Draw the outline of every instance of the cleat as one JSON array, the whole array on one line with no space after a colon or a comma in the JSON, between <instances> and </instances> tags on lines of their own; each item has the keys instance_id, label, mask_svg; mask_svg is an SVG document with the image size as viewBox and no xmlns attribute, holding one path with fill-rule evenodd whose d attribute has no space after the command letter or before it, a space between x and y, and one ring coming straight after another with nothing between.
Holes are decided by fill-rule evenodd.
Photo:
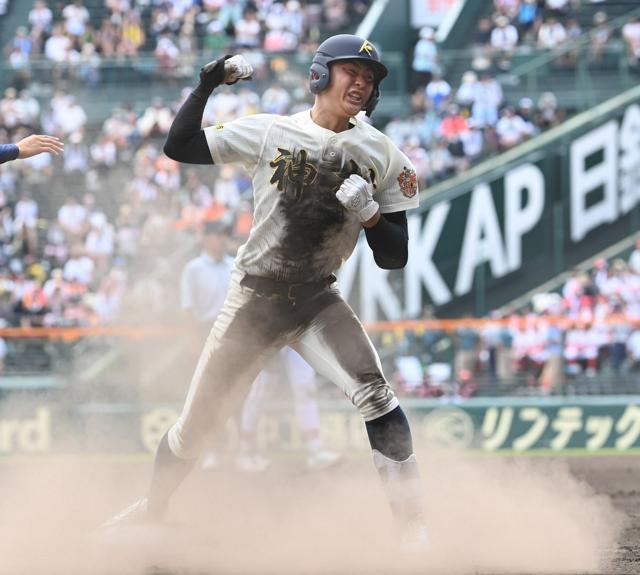
<instances>
[{"instance_id":1,"label":"cleat","mask_svg":"<svg viewBox=\"0 0 640 575\"><path fill-rule=\"evenodd\" d=\"M341 454L329 451L320 451L307 457L307 468L312 471L326 470L339 464L342 460L342 456Z\"/></svg>"},{"instance_id":2,"label":"cleat","mask_svg":"<svg viewBox=\"0 0 640 575\"><path fill-rule=\"evenodd\" d=\"M424 553L430 550L430 542L426 525L421 521L413 521L404 526L399 535L398 545L402 553L409 555Z\"/></svg>"},{"instance_id":3,"label":"cleat","mask_svg":"<svg viewBox=\"0 0 640 575\"><path fill-rule=\"evenodd\" d=\"M237 467L242 471L251 473L267 471L271 464L270 460L258 454L243 454L237 456L235 462Z\"/></svg>"},{"instance_id":4,"label":"cleat","mask_svg":"<svg viewBox=\"0 0 640 575\"><path fill-rule=\"evenodd\" d=\"M128 507L121 511L101 525L101 529L109 529L123 526L136 525L153 522L156 518L151 516L148 509L148 498L144 498L137 501Z\"/></svg>"}]
</instances>

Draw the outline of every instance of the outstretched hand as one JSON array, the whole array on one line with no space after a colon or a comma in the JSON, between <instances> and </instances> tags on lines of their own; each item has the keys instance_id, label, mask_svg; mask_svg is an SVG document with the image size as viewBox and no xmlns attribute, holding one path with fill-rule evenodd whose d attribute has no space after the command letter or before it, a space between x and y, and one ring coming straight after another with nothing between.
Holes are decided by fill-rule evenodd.
<instances>
[{"instance_id":1,"label":"outstretched hand","mask_svg":"<svg viewBox=\"0 0 640 575\"><path fill-rule=\"evenodd\" d=\"M54 136L42 135L31 135L21 140L16 144L19 150L18 158L21 159L28 158L44 152L58 155L64 151L64 143L58 138Z\"/></svg>"}]
</instances>

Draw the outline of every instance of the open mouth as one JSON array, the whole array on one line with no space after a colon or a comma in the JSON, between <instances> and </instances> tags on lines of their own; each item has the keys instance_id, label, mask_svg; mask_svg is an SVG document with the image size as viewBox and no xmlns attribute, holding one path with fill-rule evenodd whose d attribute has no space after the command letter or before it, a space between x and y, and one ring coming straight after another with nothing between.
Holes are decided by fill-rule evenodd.
<instances>
[{"instance_id":1,"label":"open mouth","mask_svg":"<svg viewBox=\"0 0 640 575\"><path fill-rule=\"evenodd\" d=\"M362 106L364 102L362 95L356 92L348 92L347 94L347 98L346 98L349 103L355 106Z\"/></svg>"}]
</instances>

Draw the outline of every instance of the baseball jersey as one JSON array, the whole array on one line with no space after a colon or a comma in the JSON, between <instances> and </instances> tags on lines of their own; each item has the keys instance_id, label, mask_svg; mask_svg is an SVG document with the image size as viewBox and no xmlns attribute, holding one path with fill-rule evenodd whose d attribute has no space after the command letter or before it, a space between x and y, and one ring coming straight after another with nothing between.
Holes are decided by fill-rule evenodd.
<instances>
[{"instance_id":1,"label":"baseball jersey","mask_svg":"<svg viewBox=\"0 0 640 575\"><path fill-rule=\"evenodd\" d=\"M188 262L182 273L181 280L181 305L184 310L190 310L197 319L199 323L211 325L219 313L226 296L233 267L233 259L227 256L218 262L205 253L202 254Z\"/></svg>"},{"instance_id":2,"label":"baseball jersey","mask_svg":"<svg viewBox=\"0 0 640 575\"><path fill-rule=\"evenodd\" d=\"M239 249L236 259L236 267L245 273L294 282L313 282L325 278L338 269L353 251L362 227L356 214L346 211L334 195L344 179L355 172L370 180L374 187L373 197L379 204L381 213L390 213L418 207L418 189L415 169L408 158L385 135L366 123L352 117L350 129L337 133L317 125L311 118L310 109L290 116L256 114L206 128L205 133L214 163L240 162L252 178L254 198L254 223L247 242Z\"/></svg>"}]
</instances>

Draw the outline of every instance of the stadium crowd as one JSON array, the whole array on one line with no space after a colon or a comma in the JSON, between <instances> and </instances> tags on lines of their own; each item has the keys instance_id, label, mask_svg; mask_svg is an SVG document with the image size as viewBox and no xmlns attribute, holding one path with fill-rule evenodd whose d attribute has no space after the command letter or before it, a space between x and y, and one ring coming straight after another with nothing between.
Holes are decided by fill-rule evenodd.
<instances>
[{"instance_id":1,"label":"stadium crowd","mask_svg":"<svg viewBox=\"0 0 640 575\"><path fill-rule=\"evenodd\" d=\"M68 66L76 67L87 81L95 81L101 58L131 59L147 53L152 53L161 73L190 74L190 67L185 67L200 51L218 52L223 48L258 50L269 53L293 52L309 41L316 45L321 29L326 33L342 30L361 20L371 1L328 0L302 3L296 0L277 2L265 0L168 0L161 2L146 0L107 0L89 7L81 0L64 3L35 0L26 25L17 28L14 37L6 48L8 60L14 69L27 69L32 58L43 56L61 71Z\"/></svg>"},{"instance_id":2,"label":"stadium crowd","mask_svg":"<svg viewBox=\"0 0 640 575\"><path fill-rule=\"evenodd\" d=\"M628 258L598 259L592 268L586 271L572 270L558 292L536 294L527 308L506 316L497 310L486 318L481 327L427 328L381 332L377 337L388 367L400 388L409 395L461 399L479 393L500 391L513 392L516 385L526 393L561 394L607 375L623 376L630 373L640 373L640 238ZM427 306L422 320L434 320L434 310Z\"/></svg>"},{"instance_id":3,"label":"stadium crowd","mask_svg":"<svg viewBox=\"0 0 640 575\"><path fill-rule=\"evenodd\" d=\"M494 0L493 10L478 19L476 32L471 39L470 68L459 78L453 77L441 59L434 29L428 26L419 30L412 57L412 96L410 113L393 119L386 128L388 134L415 162L423 185L428 185L464 171L475 161L510 148L563 121L572 111L565 108L552 91L544 92L534 99L525 97L515 102L505 101L501 80L508 77L513 55L517 52L531 54L533 49L552 52L562 48L552 64L560 68L575 68L579 50L578 43L589 39L586 49L588 61L595 66L602 60L607 48L617 36L623 41L630 66L637 68L640 55L640 19L632 17L618 30L612 30L605 9L592 10L598 4L576 0Z\"/></svg>"},{"instance_id":4,"label":"stadium crowd","mask_svg":"<svg viewBox=\"0 0 640 575\"><path fill-rule=\"evenodd\" d=\"M138 297L149 312L166 310L166 284L145 276L150 256L168 255L187 237L194 238L204 221L221 220L230 227L236 248L249 232L252 211L250 182L244 172L230 166L203 169L181 166L164 156L161 144L188 88L174 103L155 98L147 108L119 107L98 127L89 124L86 111L70 92L58 86L43 105L20 84L6 89L0 103L0 143L14 141L29 132L58 134L67 143L63 159L54 161L46 154L0 168L0 326L86 326L113 322L128 304L125 299ZM612 275L629 285L621 303L611 293L609 282L599 284L580 276L586 297L575 286L549 309L535 309L521 317L480 330L467 329L452 335L438 332L381 334L379 344L404 360L391 366L404 390L409 394L442 393L431 385L438 379L458 383L467 395L476 389L478 377L488 374L493 380L508 381L523 375L530 386L551 391L578 373L593 374L611 365L614 370L638 368L640 345L620 348L621 332L597 323L606 310L637 314L639 266L620 269L619 261L610 267ZM269 30L289 30L297 20L300 38L313 43L315 29L336 30L348 24L369 4L327 1L323 3L214 1L204 2L106 1L98 30L92 29L93 18L81 0L51 8L44 0L36 0L24 30L19 28L7 51L23 50L26 56L47 55L47 43L60 34L78 55L87 50L97 57L135 56L104 31L115 25L120 39L128 22L140 25L138 49L156 48L168 34L175 41L189 23L220 41L220 25L227 43L248 49L257 46L247 39L247 29L258 30L259 50L265 49ZM392 119L384 129L415 163L423 187L463 170L485 155L503 150L561 122L566 114L550 91L534 102L529 99L506 105L499 81L485 68L466 72L455 89L446 81L439 66L433 29L422 28L416 54L433 65L417 65L410 117ZM220 89L209 102L203 123L211 124L255 112L290 114L308 104L307 77L289 66L286 57L258 64L256 75L276 79L263 91L259 81L234 89ZM578 332L598 334L598 344L573 345L576 330L554 323L540 324L539 318L551 315L585 323ZM514 18L522 9L535 4L540 20L551 7L525 1L496 2L498 17ZM433 353L433 347L454 353L455 358L442 363ZM579 292L584 301L580 317L573 316ZM197 49L208 46L206 33L198 35ZM57 181L64 194L50 194ZM593 317L586 321L584 309L592 309ZM635 331L625 341L639 341Z\"/></svg>"}]
</instances>

